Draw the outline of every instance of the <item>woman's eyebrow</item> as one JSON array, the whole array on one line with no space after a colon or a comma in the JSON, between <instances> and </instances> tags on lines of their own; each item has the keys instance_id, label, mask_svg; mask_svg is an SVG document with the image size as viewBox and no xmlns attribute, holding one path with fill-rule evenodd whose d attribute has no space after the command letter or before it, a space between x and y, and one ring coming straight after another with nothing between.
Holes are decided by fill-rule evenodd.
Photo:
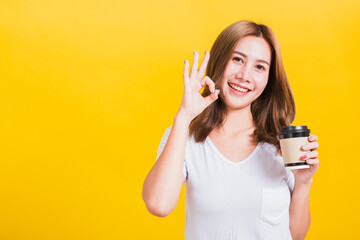
<instances>
[{"instance_id":1,"label":"woman's eyebrow","mask_svg":"<svg viewBox=\"0 0 360 240\"><path fill-rule=\"evenodd\" d=\"M234 53L236 53L244 57L244 58L248 58L246 57L248 56L243 53L238 51L234 51ZM260 59L256 59L257 62L261 62L266 64L270 66L270 65L267 61Z\"/></svg>"}]
</instances>

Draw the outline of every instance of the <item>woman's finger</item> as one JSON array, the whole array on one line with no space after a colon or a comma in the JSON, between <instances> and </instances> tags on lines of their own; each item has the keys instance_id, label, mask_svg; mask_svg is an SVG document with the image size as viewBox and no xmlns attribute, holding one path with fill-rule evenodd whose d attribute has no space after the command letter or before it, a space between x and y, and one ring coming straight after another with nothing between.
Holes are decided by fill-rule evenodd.
<instances>
[{"instance_id":1,"label":"woman's finger","mask_svg":"<svg viewBox=\"0 0 360 240\"><path fill-rule=\"evenodd\" d=\"M202 77L201 84L202 88L203 86L208 85L209 87L210 92L213 94L214 94L215 90L215 85L213 81L207 76L206 75L203 79Z\"/></svg>"},{"instance_id":2,"label":"woman's finger","mask_svg":"<svg viewBox=\"0 0 360 240\"><path fill-rule=\"evenodd\" d=\"M312 143L308 143L304 145L303 145L301 149L305 151L316 149L319 147L319 143L317 142L310 142Z\"/></svg>"},{"instance_id":3,"label":"woman's finger","mask_svg":"<svg viewBox=\"0 0 360 240\"><path fill-rule=\"evenodd\" d=\"M301 159L304 160L315 158L319 157L318 156L318 152L316 151L312 151L302 156Z\"/></svg>"},{"instance_id":4,"label":"woman's finger","mask_svg":"<svg viewBox=\"0 0 360 240\"><path fill-rule=\"evenodd\" d=\"M184 65L183 77L184 83L188 81L189 79L189 72L188 67L189 69L189 64L187 60L185 60Z\"/></svg>"},{"instance_id":5,"label":"woman's finger","mask_svg":"<svg viewBox=\"0 0 360 240\"><path fill-rule=\"evenodd\" d=\"M220 95L220 90L218 89L214 92L216 93L213 93L204 98L205 101L208 107L212 102L213 102L218 99L219 93Z\"/></svg>"},{"instance_id":6,"label":"woman's finger","mask_svg":"<svg viewBox=\"0 0 360 240\"><path fill-rule=\"evenodd\" d=\"M209 58L209 54L207 50L205 53L205 55L201 64L199 68L198 74L197 76L200 81L203 77L205 73L206 68Z\"/></svg>"},{"instance_id":7,"label":"woman's finger","mask_svg":"<svg viewBox=\"0 0 360 240\"><path fill-rule=\"evenodd\" d=\"M310 159L306 160L307 164L312 165L319 165L319 161L316 157L315 159Z\"/></svg>"},{"instance_id":8,"label":"woman's finger","mask_svg":"<svg viewBox=\"0 0 360 240\"><path fill-rule=\"evenodd\" d=\"M315 135L310 135L308 138L310 142L317 141L318 139L319 138Z\"/></svg>"},{"instance_id":9,"label":"woman's finger","mask_svg":"<svg viewBox=\"0 0 360 240\"><path fill-rule=\"evenodd\" d=\"M190 76L190 80L192 80L196 79L197 76L198 66L199 55L198 52L194 51L194 57L192 66Z\"/></svg>"}]
</instances>

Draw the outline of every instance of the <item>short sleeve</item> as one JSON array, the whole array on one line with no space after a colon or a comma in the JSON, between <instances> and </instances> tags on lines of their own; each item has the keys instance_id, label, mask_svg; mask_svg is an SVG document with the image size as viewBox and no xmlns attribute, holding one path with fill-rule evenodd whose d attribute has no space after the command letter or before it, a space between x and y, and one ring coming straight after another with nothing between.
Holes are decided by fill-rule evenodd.
<instances>
[{"instance_id":1,"label":"short sleeve","mask_svg":"<svg viewBox=\"0 0 360 240\"><path fill-rule=\"evenodd\" d=\"M274 154L275 154L277 159L285 169L286 173L286 181L288 186L291 193L292 194L294 188L295 182L295 178L293 173L290 169L285 167L283 163L283 157L279 155L277 150L274 145Z\"/></svg>"},{"instance_id":2,"label":"short sleeve","mask_svg":"<svg viewBox=\"0 0 360 240\"><path fill-rule=\"evenodd\" d=\"M156 160L158 159L162 152L164 148L171 131L172 127L171 125L170 127L166 129L164 134L163 135L158 148ZM183 171L183 173L186 180L187 177L187 170L185 160L184 158Z\"/></svg>"},{"instance_id":3,"label":"short sleeve","mask_svg":"<svg viewBox=\"0 0 360 240\"><path fill-rule=\"evenodd\" d=\"M287 174L286 180L289 187L291 193L292 193L294 188L295 182L295 178L293 173L290 169L286 168L285 167Z\"/></svg>"}]
</instances>

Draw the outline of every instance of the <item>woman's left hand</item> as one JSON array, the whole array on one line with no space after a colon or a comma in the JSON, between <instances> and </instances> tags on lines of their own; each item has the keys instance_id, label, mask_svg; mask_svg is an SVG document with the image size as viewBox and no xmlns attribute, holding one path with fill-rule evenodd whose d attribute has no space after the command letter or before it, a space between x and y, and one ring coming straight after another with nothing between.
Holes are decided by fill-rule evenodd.
<instances>
[{"instance_id":1,"label":"woman's left hand","mask_svg":"<svg viewBox=\"0 0 360 240\"><path fill-rule=\"evenodd\" d=\"M319 146L319 143L317 142L318 138L316 135L311 135L308 137L309 143L305 144L301 149L304 151L309 151L310 149L310 152L306 154L302 157L310 166L310 168L300 169L295 169L291 171L293 172L295 177L295 181L297 181L300 183L306 183L310 181L312 182L312 177L315 173L319 167L318 152L317 150Z\"/></svg>"},{"instance_id":2,"label":"woman's left hand","mask_svg":"<svg viewBox=\"0 0 360 240\"><path fill-rule=\"evenodd\" d=\"M295 177L295 181L299 183L308 183L313 181L312 177L315 173L319 167L318 152L317 150L319 146L319 143L317 142L318 138L316 135L310 135L308 138L309 142L303 146L302 146L301 150L306 151L311 151L303 155L303 160L307 162L310 166L310 168L300 169L293 169L291 170L293 173ZM280 152L281 155L281 149L279 152Z\"/></svg>"}]
</instances>

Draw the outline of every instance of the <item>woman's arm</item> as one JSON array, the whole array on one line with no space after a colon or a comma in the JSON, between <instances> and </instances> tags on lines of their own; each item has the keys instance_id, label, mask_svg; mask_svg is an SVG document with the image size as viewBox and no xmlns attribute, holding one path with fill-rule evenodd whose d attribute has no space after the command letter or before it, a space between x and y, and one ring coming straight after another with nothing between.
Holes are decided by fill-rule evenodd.
<instances>
[{"instance_id":1,"label":"woman's arm","mask_svg":"<svg viewBox=\"0 0 360 240\"><path fill-rule=\"evenodd\" d=\"M162 217L166 216L176 207L181 189L185 179L183 173L183 168L185 153L186 143L190 122L212 103L218 99L220 90L215 90L215 83L207 76L203 77L205 72L210 55L207 51L198 71L199 54L195 50L193 63L189 76L189 62L185 59L184 66L183 77L184 89L182 101L178 112L175 117L173 125L168 139L163 150L158 159L146 178L144 183L142 196L146 204L147 209L154 215ZM199 91L206 85L208 86L212 93L204 98Z\"/></svg>"},{"instance_id":2,"label":"woman's arm","mask_svg":"<svg viewBox=\"0 0 360 240\"><path fill-rule=\"evenodd\" d=\"M176 207L181 189L185 179L183 172L183 168L188 127L191 120L178 113L175 117L173 126L164 148L156 162L148 174L144 182L142 196L148 210L152 214L159 217L165 217Z\"/></svg>"},{"instance_id":3,"label":"woman's arm","mask_svg":"<svg viewBox=\"0 0 360 240\"><path fill-rule=\"evenodd\" d=\"M148 210L156 216L165 217L176 207L181 189L185 179L183 172L183 167L185 155L186 142L188 133L188 128L191 121L213 102L217 100L221 90L215 90L215 83L207 76L203 77L205 72L208 61L210 56L208 51L207 51L198 71L199 54L195 51L193 64L189 76L189 62L185 59L183 77L184 87L184 91L181 105L179 110L174 119L174 123L169 136L162 152L147 176L144 182L142 196ZM206 85L213 91L210 95L204 97L200 94L200 90Z\"/></svg>"},{"instance_id":4,"label":"woman's arm","mask_svg":"<svg viewBox=\"0 0 360 240\"><path fill-rule=\"evenodd\" d=\"M317 142L318 138L316 135L310 135L308 138L309 143L305 144L302 148L303 151L311 151L302 156L302 159L307 162L310 168L302 169L298 169L290 170L293 172L295 180L295 185L292 194L289 212L290 229L293 240L304 239L309 229L311 220L310 212L309 207L309 198L310 188L313 182L313 175L315 174L319 167L318 151L319 143ZM280 149L279 154L282 155Z\"/></svg>"},{"instance_id":5,"label":"woman's arm","mask_svg":"<svg viewBox=\"0 0 360 240\"><path fill-rule=\"evenodd\" d=\"M309 197L310 189L313 179L311 178L308 182L298 183L295 179L295 184L291 199L289 214L290 230L293 240L303 240L307 234L310 226L311 218L309 207Z\"/></svg>"}]
</instances>

